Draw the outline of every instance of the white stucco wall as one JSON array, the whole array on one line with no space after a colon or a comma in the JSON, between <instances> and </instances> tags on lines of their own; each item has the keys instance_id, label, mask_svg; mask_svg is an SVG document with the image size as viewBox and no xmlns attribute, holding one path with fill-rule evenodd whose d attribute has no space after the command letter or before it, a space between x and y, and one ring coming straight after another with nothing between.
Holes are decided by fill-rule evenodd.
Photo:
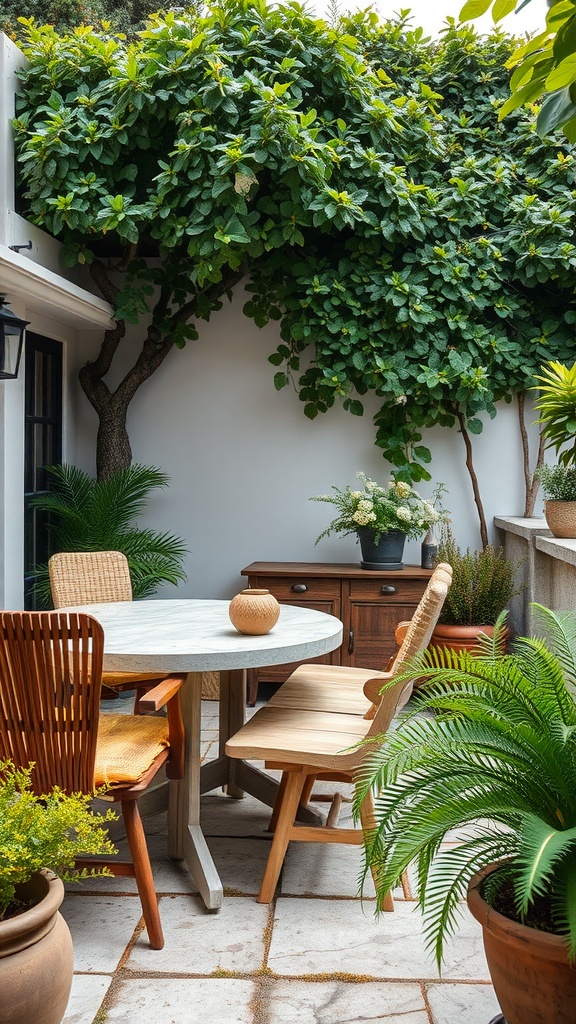
<instances>
[{"instance_id":1,"label":"white stucco wall","mask_svg":"<svg viewBox=\"0 0 576 1024\"><path fill-rule=\"evenodd\" d=\"M359 549L352 538L331 537L314 546L315 539L333 517L333 506L308 501L309 497L352 482L359 469L383 483L391 470L374 444L373 416L379 402L368 399L364 418L353 417L338 407L310 422L304 417L302 404L291 388L276 393L273 383L274 367L266 360L277 344L277 325L258 330L242 313L242 288L208 325L201 324L201 338L181 351L174 350L131 403L128 425L135 461L160 467L170 476L170 489L153 496L145 521L149 526L173 531L184 538L190 550L186 564L189 582L178 589L181 596L230 597L241 587L240 569L254 560L319 561L359 561ZM524 506L521 452L515 406L503 406L494 422L488 420L485 432L474 440L476 464L489 525L494 514L522 514ZM452 513L454 531L463 546L479 547L478 523L465 464L463 442L457 431L437 428L427 438L433 453L433 482L419 486L422 493L430 496L435 482L442 480L450 490L445 503ZM78 457L83 468L93 472L96 417L86 401L79 400ZM419 562L419 542L409 542L404 555L407 562ZM174 587L165 587L159 596L175 596Z\"/></svg>"},{"instance_id":2,"label":"white stucco wall","mask_svg":"<svg viewBox=\"0 0 576 1024\"><path fill-rule=\"evenodd\" d=\"M358 469L383 482L389 478L389 468L375 446L372 417L379 404L369 397L364 418L352 417L338 407L310 422L303 416L303 406L290 388L277 394L273 385L274 368L266 361L277 345L277 325L260 331L242 315L243 293L239 288L232 303L201 328L201 338L181 352L175 350L132 402L128 423L135 461L161 467L171 478L170 490L154 495L144 522L158 529L171 530L183 537L190 550L186 563L188 582L178 589L182 596L230 597L243 584L238 571L252 560L359 561L359 551L352 538L329 538L314 547L314 541L332 517L332 506L308 501L310 497L353 482ZM0 293L6 293L16 313L32 322L29 329L64 342L64 458L94 472L96 417L77 385L77 367L95 351L103 328L110 312L86 275L78 277L60 265L60 244L15 214L10 119L14 113L15 73L23 58L13 43L0 34ZM18 381L0 382L0 606L22 606L23 371ZM485 433L474 440L475 462L489 525L494 515L519 515L524 507L521 449L514 407L503 407L494 423L488 421ZM445 505L451 510L455 534L462 545L479 546L478 522L464 460L464 445L456 431L436 429L425 439L433 451L432 482L420 488L428 496L439 479L450 489ZM405 561L419 561L419 541L406 546ZM33 249L16 253L8 247L33 240ZM166 586L160 594L173 597L175 590Z\"/></svg>"}]
</instances>

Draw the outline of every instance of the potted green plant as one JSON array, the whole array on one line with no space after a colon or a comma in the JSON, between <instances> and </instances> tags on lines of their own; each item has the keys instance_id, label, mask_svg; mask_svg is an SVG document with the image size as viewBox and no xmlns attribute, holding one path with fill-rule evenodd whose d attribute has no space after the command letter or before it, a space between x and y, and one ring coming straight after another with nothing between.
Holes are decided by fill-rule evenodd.
<instances>
[{"instance_id":1,"label":"potted green plant","mask_svg":"<svg viewBox=\"0 0 576 1024\"><path fill-rule=\"evenodd\" d=\"M0 1022L6 1024L60 1024L66 1010L73 974L72 942L68 928L59 911L64 894L63 881L104 872L95 870L74 870L75 859L81 855L113 854L115 850L107 835L105 823L117 817L112 810L103 815L90 811L90 797L79 794L67 795L57 788L39 797L32 790L32 767L18 769L9 761L0 761Z\"/></svg>"},{"instance_id":2,"label":"potted green plant","mask_svg":"<svg viewBox=\"0 0 576 1024\"><path fill-rule=\"evenodd\" d=\"M168 582L174 584L186 579L181 565L187 548L176 535L136 526L135 521L145 508L151 491L168 485L168 477L156 468L136 464L98 481L73 465L47 467L49 486L47 492L33 499L33 506L47 515L52 551L121 551L129 562L134 600L152 595L159 585ZM51 595L48 565L35 567L34 592L41 607L51 607Z\"/></svg>"},{"instance_id":3,"label":"potted green plant","mask_svg":"<svg viewBox=\"0 0 576 1024\"><path fill-rule=\"evenodd\" d=\"M352 489L349 484L343 489L334 486L331 494L315 496L310 500L331 503L337 508L338 515L319 536L316 542L333 533L347 535L355 533L360 543L362 554L361 567L368 569L401 569L405 539L423 536L432 526L446 518L446 513L436 508L433 503L423 498L406 482L393 479L384 487L367 477L362 471L356 475L362 484L362 489Z\"/></svg>"},{"instance_id":4,"label":"potted green plant","mask_svg":"<svg viewBox=\"0 0 576 1024\"><path fill-rule=\"evenodd\" d=\"M548 442L546 448L553 448L558 458L558 464L554 466L542 466L535 472L542 486L545 500L545 515L547 523L554 536L565 538L576 538L576 361L571 368L559 362L551 361L542 366L542 374L534 376L538 383L533 389L540 392L536 402L542 434Z\"/></svg>"},{"instance_id":5,"label":"potted green plant","mask_svg":"<svg viewBox=\"0 0 576 1024\"><path fill-rule=\"evenodd\" d=\"M428 651L414 659L403 675L423 679L410 711L402 715L397 729L385 736L380 749L369 756L356 783L356 811L369 788L377 791L374 831L366 839L365 868L377 868L379 904L410 864L417 863L417 900L423 913L425 939L440 967L445 940L456 931L459 904L466 895L471 912L482 923L486 953L493 984L507 1024L573 1024L576 993L576 619L575 613L556 613L535 605L545 630L543 637L516 639L511 654L503 654L497 641L506 616L499 617L495 640L484 639L482 653Z\"/></svg>"},{"instance_id":6,"label":"potted green plant","mask_svg":"<svg viewBox=\"0 0 576 1024\"><path fill-rule=\"evenodd\" d=\"M432 635L431 644L439 647L473 651L477 649L479 634L493 635L495 622L512 598L521 588L515 585L516 572L519 566L505 557L503 549L490 545L481 550L460 549L449 527L445 527L439 550L439 560L451 564L453 573L452 583L438 623Z\"/></svg>"}]
</instances>

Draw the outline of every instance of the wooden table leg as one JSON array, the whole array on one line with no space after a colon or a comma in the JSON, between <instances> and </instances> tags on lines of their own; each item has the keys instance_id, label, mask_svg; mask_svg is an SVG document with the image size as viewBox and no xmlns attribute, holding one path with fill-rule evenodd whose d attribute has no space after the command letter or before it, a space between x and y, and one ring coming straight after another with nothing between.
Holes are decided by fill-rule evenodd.
<instances>
[{"instance_id":1,"label":"wooden table leg","mask_svg":"<svg viewBox=\"0 0 576 1024\"><path fill-rule=\"evenodd\" d=\"M184 779L171 784L168 835L168 845L169 855L179 859L184 858L197 885L206 907L215 910L223 904L223 887L200 827L200 797L201 713L202 673L190 673L180 691L185 732L185 758Z\"/></svg>"},{"instance_id":2,"label":"wooden table leg","mask_svg":"<svg viewBox=\"0 0 576 1024\"><path fill-rule=\"evenodd\" d=\"M244 723L245 717L246 689L246 672L242 670L220 672L221 690L226 696L226 708L220 718L219 741L219 756L226 758L229 782L226 787L227 795L238 800L244 797L244 790L235 784L235 776L236 762L226 757L225 746L227 739L240 729Z\"/></svg>"}]
</instances>

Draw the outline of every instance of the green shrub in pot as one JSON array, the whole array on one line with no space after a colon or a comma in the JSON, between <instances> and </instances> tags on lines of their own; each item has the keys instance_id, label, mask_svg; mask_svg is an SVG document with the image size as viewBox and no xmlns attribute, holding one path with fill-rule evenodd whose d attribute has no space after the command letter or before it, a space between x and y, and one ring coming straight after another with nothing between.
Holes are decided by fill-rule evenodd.
<instances>
[{"instance_id":1,"label":"green shrub in pot","mask_svg":"<svg viewBox=\"0 0 576 1024\"><path fill-rule=\"evenodd\" d=\"M453 572L452 584L448 593L439 621L447 624L465 626L494 625L499 615L508 605L513 596L518 593L520 588L516 586L515 577L519 565L506 558L503 549L490 545L483 549L462 551L451 532L446 530L439 547L439 560L451 564Z\"/></svg>"}]
</instances>

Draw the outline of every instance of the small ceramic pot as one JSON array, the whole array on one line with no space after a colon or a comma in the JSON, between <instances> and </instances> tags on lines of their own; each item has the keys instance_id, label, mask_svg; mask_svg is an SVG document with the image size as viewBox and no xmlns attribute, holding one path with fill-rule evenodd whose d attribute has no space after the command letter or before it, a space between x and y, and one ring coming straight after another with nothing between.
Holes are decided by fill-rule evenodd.
<instances>
[{"instance_id":1,"label":"small ceramic pot","mask_svg":"<svg viewBox=\"0 0 576 1024\"><path fill-rule=\"evenodd\" d=\"M232 623L239 632L248 635L262 635L267 633L271 630L278 620L280 612L280 605L274 596L266 589L246 589L234 597L230 603L229 610L229 616Z\"/></svg>"}]
</instances>

